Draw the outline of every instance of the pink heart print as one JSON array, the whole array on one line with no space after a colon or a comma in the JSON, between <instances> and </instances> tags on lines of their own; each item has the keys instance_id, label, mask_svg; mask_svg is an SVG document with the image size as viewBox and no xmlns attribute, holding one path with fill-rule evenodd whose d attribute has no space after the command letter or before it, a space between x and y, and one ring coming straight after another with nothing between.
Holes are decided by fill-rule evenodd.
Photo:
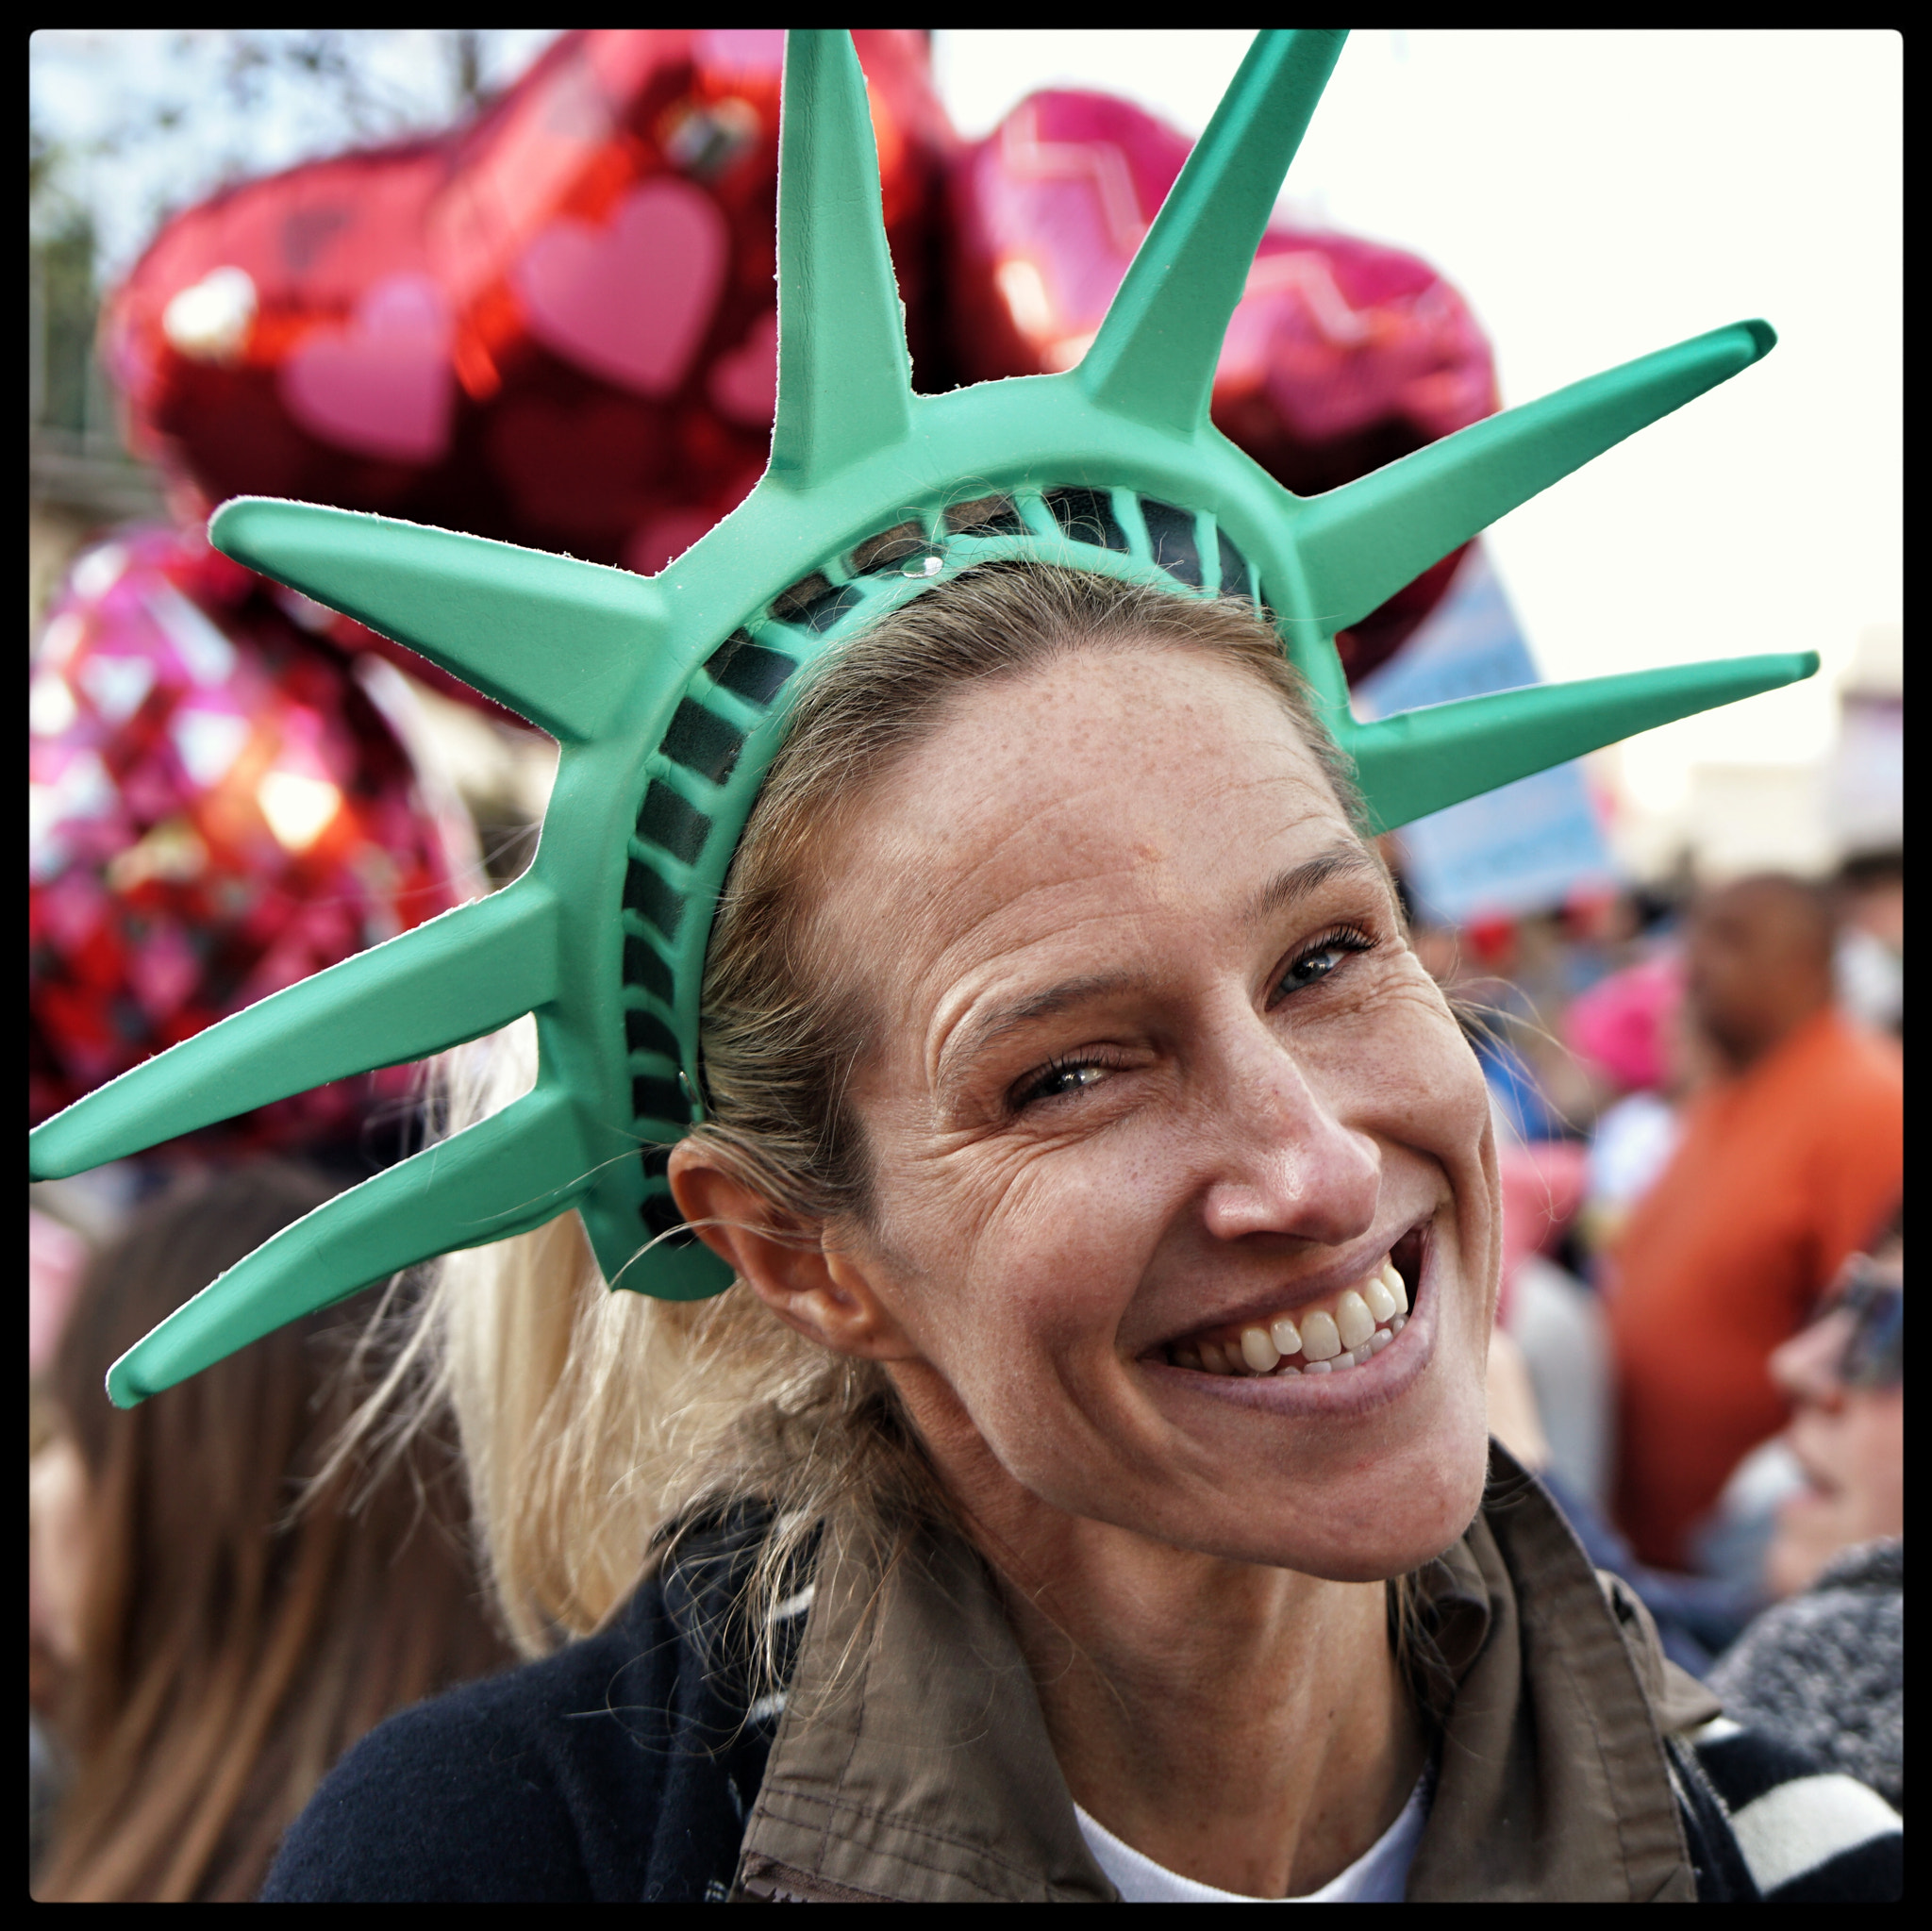
<instances>
[{"instance_id":1,"label":"pink heart print","mask_svg":"<svg viewBox=\"0 0 1932 1931\"><path fill-rule=\"evenodd\" d=\"M740 422L758 426L770 425L774 416L777 358L777 321L774 309L762 315L751 325L741 347L717 360L708 386L712 402L723 413Z\"/></svg>"},{"instance_id":2,"label":"pink heart print","mask_svg":"<svg viewBox=\"0 0 1932 1931\"><path fill-rule=\"evenodd\" d=\"M291 353L279 371L278 389L291 418L311 435L365 455L412 463L434 463L447 451L455 385L450 360L451 317L439 285L426 275L408 274L386 278L366 291L346 326L315 328Z\"/></svg>"},{"instance_id":3,"label":"pink heart print","mask_svg":"<svg viewBox=\"0 0 1932 1931\"><path fill-rule=\"evenodd\" d=\"M723 215L709 197L685 180L659 178L639 184L619 203L612 218L602 229L572 217L558 220L537 236L512 276L536 339L591 373L649 397L668 395L683 382L712 317L727 266L728 233Z\"/></svg>"}]
</instances>

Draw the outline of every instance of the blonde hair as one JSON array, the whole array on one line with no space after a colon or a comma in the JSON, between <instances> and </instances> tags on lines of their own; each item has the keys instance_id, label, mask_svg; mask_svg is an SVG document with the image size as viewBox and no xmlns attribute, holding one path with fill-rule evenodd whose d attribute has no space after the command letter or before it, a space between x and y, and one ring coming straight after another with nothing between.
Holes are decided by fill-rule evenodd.
<instances>
[{"instance_id":1,"label":"blonde hair","mask_svg":"<svg viewBox=\"0 0 1932 1931\"><path fill-rule=\"evenodd\" d=\"M388 1714L504 1664L507 1650L481 1609L458 1528L462 1510L427 1457L388 1468L379 1479L340 1454L317 1475L354 1388L332 1373L356 1340L350 1309L311 1312L149 1404L119 1411L100 1398L107 1368L148 1329L262 1241L328 1199L339 1184L316 1169L265 1158L181 1173L88 1266L44 1393L87 1471L86 1556L75 1664L59 1673L52 1715L69 1771L44 1867L30 1873L39 1901L245 1902L258 1891L277 1844L334 1760ZM291 1491L307 1483L310 1506L291 1516Z\"/></svg>"},{"instance_id":2,"label":"blonde hair","mask_svg":"<svg viewBox=\"0 0 1932 1931\"><path fill-rule=\"evenodd\" d=\"M766 1630L819 1524L836 1510L891 1560L922 1523L950 1516L950 1506L882 1368L827 1352L783 1325L741 1282L708 1303L676 1304L605 1289L575 1215L535 1232L442 1259L389 1385L418 1374L421 1403L454 1413L489 1574L512 1638L530 1655L595 1628L618 1610L684 1523L747 1504L773 1514L742 1607L748 1628ZM1074 653L1165 646L1212 655L1253 675L1288 708L1356 824L1362 818L1349 770L1322 727L1265 614L1240 598L1182 598L1158 587L1037 564L1002 563L969 572L922 596L828 655L805 689L748 824L716 913L704 978L701 1061L708 1118L692 1136L773 1209L776 1226L867 1219L872 1187L863 1136L843 1097L869 1030L859 993L826 972L813 924L829 837L898 761L937 729L955 692ZM529 1020L455 1057L443 1074L448 1132L505 1107L535 1079L535 1026Z\"/></svg>"}]
</instances>

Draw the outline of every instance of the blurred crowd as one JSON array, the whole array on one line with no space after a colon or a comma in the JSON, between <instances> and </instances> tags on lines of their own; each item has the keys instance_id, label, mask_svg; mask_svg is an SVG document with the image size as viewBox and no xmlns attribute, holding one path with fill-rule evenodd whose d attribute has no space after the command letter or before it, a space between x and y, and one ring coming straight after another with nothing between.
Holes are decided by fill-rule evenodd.
<instances>
[{"instance_id":1,"label":"blurred crowd","mask_svg":"<svg viewBox=\"0 0 1932 1931\"><path fill-rule=\"evenodd\" d=\"M1785 1732L1903 1806L1903 853L1860 854L1826 881L1769 873L1676 891L1593 896L1544 916L1417 929L1417 945L1460 1013L1488 1074L1497 1122L1505 1209L1504 1273L1491 1385L1492 1429L1553 1490L1594 1560L1636 1586L1673 1656L1718 1688L1732 1717Z\"/></svg>"}]
</instances>

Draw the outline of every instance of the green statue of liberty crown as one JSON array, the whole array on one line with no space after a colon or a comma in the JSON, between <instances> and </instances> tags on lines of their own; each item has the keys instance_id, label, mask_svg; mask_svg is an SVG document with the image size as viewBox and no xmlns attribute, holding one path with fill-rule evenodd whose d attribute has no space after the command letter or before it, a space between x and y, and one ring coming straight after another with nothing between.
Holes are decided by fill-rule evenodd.
<instances>
[{"instance_id":1,"label":"green statue of liberty crown","mask_svg":"<svg viewBox=\"0 0 1932 1931\"><path fill-rule=\"evenodd\" d=\"M1262 31L1163 205L1084 360L1073 371L915 396L885 231L865 83L847 33L791 32L784 73L779 185L779 384L770 468L746 502L656 578L364 514L265 499L236 499L212 518L210 539L229 556L397 639L555 736L562 751L540 851L516 882L256 1004L88 1095L31 1135L31 1177L63 1177L325 1082L435 1054L535 1013L541 1065L535 1089L499 1113L363 1182L282 1231L172 1315L113 1366L108 1391L123 1407L174 1385L287 1323L429 1257L528 1231L575 1207L607 1282L670 1299L701 1299L729 1285L724 1263L679 1228L664 1174L670 1147L698 1116L699 991L713 907L803 673L882 612L975 564L1022 557L1264 605L1357 776L1375 828L1391 827L1641 730L1811 674L1815 655L1763 656L1495 693L1363 724L1353 719L1333 637L1482 528L1596 455L1761 358L1775 339L1762 321L1726 326L1491 419L1317 498L1292 496L1210 424L1208 401L1221 344L1281 182L1341 49L1337 31Z\"/></svg>"}]
</instances>

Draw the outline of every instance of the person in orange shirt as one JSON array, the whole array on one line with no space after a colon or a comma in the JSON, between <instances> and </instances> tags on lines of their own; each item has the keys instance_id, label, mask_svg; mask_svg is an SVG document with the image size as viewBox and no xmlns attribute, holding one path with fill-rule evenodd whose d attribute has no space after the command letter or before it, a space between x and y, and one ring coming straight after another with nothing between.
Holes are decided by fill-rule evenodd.
<instances>
[{"instance_id":1,"label":"person in orange shirt","mask_svg":"<svg viewBox=\"0 0 1932 1931\"><path fill-rule=\"evenodd\" d=\"M1833 1008L1833 923L1822 898L1799 879L1771 874L1741 880L1709 895L1692 914L1687 954L1687 998L1718 1070L1690 1103L1680 1144L1657 1183L1631 1215L1616 1252L1607 1305L1620 1390L1615 1516L1644 1563L1684 1568L1688 1534L1715 1501L1740 1457L1785 1425L1788 1404L1768 1373L1772 1354L1800 1331L1846 1256L1863 1246L1895 1205L1902 1186L1903 1078L1897 1047L1856 1026Z\"/></svg>"}]
</instances>

